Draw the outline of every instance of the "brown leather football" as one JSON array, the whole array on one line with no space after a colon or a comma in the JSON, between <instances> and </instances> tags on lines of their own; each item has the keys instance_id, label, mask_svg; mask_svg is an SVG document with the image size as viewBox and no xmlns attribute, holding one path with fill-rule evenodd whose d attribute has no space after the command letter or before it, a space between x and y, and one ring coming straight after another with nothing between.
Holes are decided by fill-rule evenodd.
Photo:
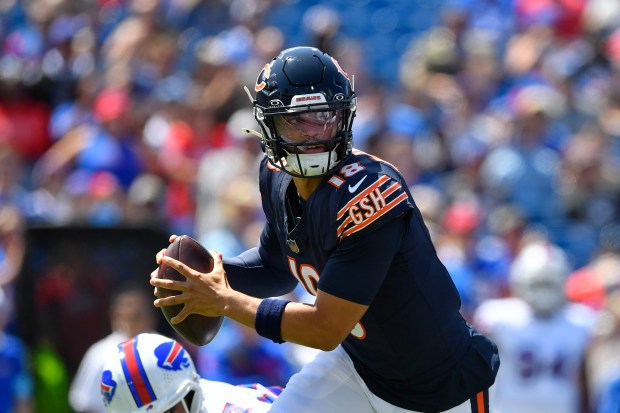
<instances>
[{"instance_id":1,"label":"brown leather football","mask_svg":"<svg viewBox=\"0 0 620 413\"><path fill-rule=\"evenodd\" d=\"M176 305L161 307L163 315L170 324L180 335L193 344L200 346L208 344L218 332L225 317L209 317L191 313L183 322L176 324L170 323L170 319L177 315L183 309L183 304ZM190 236L184 235L178 237L167 248L165 255L182 262L189 267L202 273L207 273L213 271L214 260L211 254L199 243ZM182 280L186 278L172 268L162 263L158 271L158 278L174 280ZM158 298L163 298L176 295L176 291L157 287Z\"/></svg>"}]
</instances>

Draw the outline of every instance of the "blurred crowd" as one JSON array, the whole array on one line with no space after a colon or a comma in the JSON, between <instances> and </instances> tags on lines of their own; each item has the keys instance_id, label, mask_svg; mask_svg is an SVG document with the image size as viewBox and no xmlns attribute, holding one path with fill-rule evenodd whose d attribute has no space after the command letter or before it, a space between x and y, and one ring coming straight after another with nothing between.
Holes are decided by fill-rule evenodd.
<instances>
[{"instance_id":1,"label":"blurred crowd","mask_svg":"<svg viewBox=\"0 0 620 413\"><path fill-rule=\"evenodd\" d=\"M485 301L512 296L510 268L531 234L563 250L570 266L565 285L566 297L597 312L589 330L594 343L607 342L607 355L598 351L595 362L606 367L604 376L590 382L596 403L620 371L620 315L616 296L620 286L620 3L615 0L383 0L314 2L295 0L0 0L0 285L10 300L25 252L24 232L28 226L77 224L89 226L158 225L172 233L193 235L208 247L232 256L255 244L263 221L257 186L257 165L262 154L259 139L240 128L257 129L244 87L253 85L261 67L283 48L297 45L288 30L298 30L294 39L330 52L353 78L359 106L353 129L355 146L397 165L408 181L414 197L425 218L441 258L450 271L463 299L463 314L469 319ZM296 370L308 354L280 357L268 344L231 325L221 339L260 348L244 354L227 345L205 348L204 358L197 363L204 373L237 382L250 377L272 386ZM396 65L387 77L371 40L374 35L387 37L398 28ZM423 31L417 21L408 37L402 25L423 11L436 17ZM360 23L352 15L375 23L364 35L349 29ZM273 19L295 9L295 22ZM249 360L269 360L256 368L248 367Z\"/></svg>"}]
</instances>

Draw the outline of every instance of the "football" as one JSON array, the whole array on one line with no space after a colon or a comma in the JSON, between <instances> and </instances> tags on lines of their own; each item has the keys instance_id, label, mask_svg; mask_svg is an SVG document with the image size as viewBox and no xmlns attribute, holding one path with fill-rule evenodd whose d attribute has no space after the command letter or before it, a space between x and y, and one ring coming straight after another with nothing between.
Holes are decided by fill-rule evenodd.
<instances>
[{"instance_id":1,"label":"football","mask_svg":"<svg viewBox=\"0 0 620 413\"><path fill-rule=\"evenodd\" d=\"M170 306L161 307L162 313L170 325L184 338L195 345L202 346L208 344L218 332L225 317L209 317L196 314L191 314L179 324L170 324L170 319L177 315L183 308L183 304ZM166 249L165 255L181 262L189 267L202 273L207 273L213 270L214 261L212 255L199 243L190 236L184 235L178 237ZM186 278L172 268L162 263L158 271L158 278L174 280L182 280ZM157 294L159 298L163 298L176 295L177 291L161 288L157 288Z\"/></svg>"}]
</instances>

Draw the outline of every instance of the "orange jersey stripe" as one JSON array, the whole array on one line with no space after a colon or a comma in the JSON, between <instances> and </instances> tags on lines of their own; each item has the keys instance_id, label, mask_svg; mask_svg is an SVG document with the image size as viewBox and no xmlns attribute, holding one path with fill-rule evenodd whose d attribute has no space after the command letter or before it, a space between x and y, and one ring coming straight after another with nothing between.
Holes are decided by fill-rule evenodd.
<instances>
[{"instance_id":1,"label":"orange jersey stripe","mask_svg":"<svg viewBox=\"0 0 620 413\"><path fill-rule=\"evenodd\" d=\"M382 196L385 198L386 198L398 189L402 188L401 187L401 184L398 182L396 182L385 190L385 191L382 192Z\"/></svg>"},{"instance_id":2,"label":"orange jersey stripe","mask_svg":"<svg viewBox=\"0 0 620 413\"><path fill-rule=\"evenodd\" d=\"M388 176L384 175L363 191L348 202L337 214L336 220L342 218L349 208L371 192L373 190L387 181L389 178Z\"/></svg>"},{"instance_id":3,"label":"orange jersey stripe","mask_svg":"<svg viewBox=\"0 0 620 413\"><path fill-rule=\"evenodd\" d=\"M338 235L341 239L358 231L364 228L373 222L392 209L401 202L407 198L407 193L403 193L389 203L385 207L380 210L374 215L361 223L350 228L345 231L341 234Z\"/></svg>"},{"instance_id":4,"label":"orange jersey stripe","mask_svg":"<svg viewBox=\"0 0 620 413\"><path fill-rule=\"evenodd\" d=\"M341 225L337 228L337 232L338 236L340 236L346 226L352 221L351 217L347 217Z\"/></svg>"},{"instance_id":5,"label":"orange jersey stripe","mask_svg":"<svg viewBox=\"0 0 620 413\"><path fill-rule=\"evenodd\" d=\"M482 391L480 392L478 392L476 396L477 402L477 406L478 408L477 413L485 413L484 392Z\"/></svg>"}]
</instances>

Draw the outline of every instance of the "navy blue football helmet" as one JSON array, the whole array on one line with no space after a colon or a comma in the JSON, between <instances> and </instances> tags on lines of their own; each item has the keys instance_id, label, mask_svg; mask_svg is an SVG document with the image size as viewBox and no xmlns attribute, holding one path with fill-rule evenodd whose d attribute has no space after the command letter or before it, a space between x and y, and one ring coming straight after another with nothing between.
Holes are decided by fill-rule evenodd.
<instances>
[{"instance_id":1,"label":"navy blue football helmet","mask_svg":"<svg viewBox=\"0 0 620 413\"><path fill-rule=\"evenodd\" d=\"M333 172L346 158L352 152L352 125L356 109L356 99L349 77L334 58L316 48L310 47L294 47L283 51L261 70L254 87L255 97L253 101L254 115L262 130L261 137L263 149L273 166L294 176L303 177L325 176Z\"/></svg>"}]
</instances>

